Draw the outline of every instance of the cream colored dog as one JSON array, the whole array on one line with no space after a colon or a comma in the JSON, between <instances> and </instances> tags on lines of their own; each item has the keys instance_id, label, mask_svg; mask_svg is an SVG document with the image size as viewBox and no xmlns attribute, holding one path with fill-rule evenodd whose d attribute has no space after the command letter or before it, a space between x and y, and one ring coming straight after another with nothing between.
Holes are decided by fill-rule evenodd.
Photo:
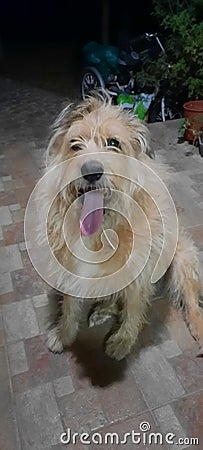
<instances>
[{"instance_id":1,"label":"cream colored dog","mask_svg":"<svg viewBox=\"0 0 203 450\"><path fill-rule=\"evenodd\" d=\"M132 158L156 172L170 182L170 173L152 159L149 147L149 133L147 127L134 116L116 106L112 106L108 99L102 100L97 95L77 105L72 105L64 110L56 121L47 154L47 170L64 161L70 160L69 170L78 176L56 196L49 213L48 222L48 235L51 248L61 265L79 276L95 278L95 283L91 284L88 297L94 298L92 313L95 309L102 314L111 311L115 318L114 326L105 341L105 353L111 357L120 360L130 352L145 321L151 299L156 291L157 284L152 284L151 277L162 247L163 239L163 226L158 208L148 192L144 188L145 182L143 174L137 173L138 184L131 182L130 178L136 176L132 171ZM180 231L172 260L162 280L162 284L168 291L175 305L182 308L185 319L194 338L199 341L200 348L203 343L203 322L198 304L198 298L200 291L198 258L196 249L192 241L184 231ZM69 278L67 273L67 278L63 279L63 295L55 298L55 307L47 336L47 345L52 352L62 352L65 346L69 346L75 341L80 323L83 295L79 294L80 299L69 294ZM69 208L78 198L77 207L72 209L72 218L65 232L68 236L76 253L79 245L79 236L82 236L84 243L93 256L102 248L101 235L104 229L112 229L116 232L119 242L117 249L111 257L97 263L93 261L87 262L75 256L67 247L63 230L64 219ZM135 246L134 269L137 275L134 280L117 291L115 285L114 278L109 277L109 285L104 278L103 287L98 294L97 279L115 274L124 264L128 271L128 261L134 241ZM166 193L151 173L145 179L156 195L164 215L170 223L170 214ZM165 264L171 249L173 233L168 232L161 263ZM113 155L124 155L128 156L124 170L129 175L126 179L119 175L120 171L119 162ZM152 241L150 254L148 258L149 231L146 225L146 217L150 227ZM136 202L139 208L132 208L132 201ZM110 248L115 246L107 239ZM134 225L133 230L126 216ZM112 282L112 293L108 292ZM53 189L49 183L46 189ZM140 266L144 269L138 274ZM83 159L77 158L83 154Z\"/></svg>"}]
</instances>

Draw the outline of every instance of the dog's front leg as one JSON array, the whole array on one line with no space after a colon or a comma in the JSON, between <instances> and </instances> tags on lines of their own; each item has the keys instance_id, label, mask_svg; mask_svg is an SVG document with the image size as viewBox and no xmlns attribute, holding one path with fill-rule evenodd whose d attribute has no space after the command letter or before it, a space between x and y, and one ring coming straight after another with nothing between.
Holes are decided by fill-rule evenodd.
<instances>
[{"instance_id":1,"label":"dog's front leg","mask_svg":"<svg viewBox=\"0 0 203 450\"><path fill-rule=\"evenodd\" d=\"M108 335L105 342L105 353L112 358L117 360L121 360L130 353L132 347L135 343L137 339L139 333L142 327L146 320L146 315L148 307L149 299L145 288L144 293L134 282L126 289L124 293L123 304L123 308L121 308L120 315L118 322L117 327L112 329L110 336Z\"/></svg>"},{"instance_id":2,"label":"dog's front leg","mask_svg":"<svg viewBox=\"0 0 203 450\"><path fill-rule=\"evenodd\" d=\"M66 346L70 346L76 339L79 326L80 318L80 309L79 300L71 297L68 295L64 295L61 305L61 310L59 315L57 318L55 323L51 324L50 328L47 335L47 345L50 350L55 353L61 353Z\"/></svg>"}]
</instances>

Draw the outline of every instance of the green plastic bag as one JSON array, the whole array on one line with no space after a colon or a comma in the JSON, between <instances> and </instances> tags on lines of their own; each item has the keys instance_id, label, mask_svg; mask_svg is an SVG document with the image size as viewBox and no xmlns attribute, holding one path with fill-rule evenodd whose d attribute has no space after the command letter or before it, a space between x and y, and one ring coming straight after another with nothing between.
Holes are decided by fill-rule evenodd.
<instances>
[{"instance_id":1,"label":"green plastic bag","mask_svg":"<svg viewBox=\"0 0 203 450\"><path fill-rule=\"evenodd\" d=\"M149 107L151 103L154 98L154 94L148 94L143 93L136 95L132 95L120 94L117 99L118 104L123 106L123 108L127 108L133 110L134 114L141 120L144 120L146 116Z\"/></svg>"}]
</instances>

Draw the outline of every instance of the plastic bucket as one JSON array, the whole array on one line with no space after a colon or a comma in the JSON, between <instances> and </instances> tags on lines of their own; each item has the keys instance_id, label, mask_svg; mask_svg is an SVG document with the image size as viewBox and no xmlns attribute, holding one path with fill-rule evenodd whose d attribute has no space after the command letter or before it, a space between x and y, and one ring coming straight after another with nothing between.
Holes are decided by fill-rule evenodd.
<instances>
[{"instance_id":1,"label":"plastic bucket","mask_svg":"<svg viewBox=\"0 0 203 450\"><path fill-rule=\"evenodd\" d=\"M198 132L203 129L203 100L198 100L194 101L188 102L183 105L184 111L184 116L187 120L187 124L185 132L185 139L190 142L194 142L194 141L198 136Z\"/></svg>"}]
</instances>

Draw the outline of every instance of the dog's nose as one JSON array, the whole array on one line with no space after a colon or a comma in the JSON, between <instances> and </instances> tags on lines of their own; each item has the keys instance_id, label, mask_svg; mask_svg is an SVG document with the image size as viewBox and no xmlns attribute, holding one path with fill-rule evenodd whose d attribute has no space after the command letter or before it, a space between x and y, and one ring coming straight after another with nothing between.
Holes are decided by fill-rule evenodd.
<instances>
[{"instance_id":1,"label":"dog's nose","mask_svg":"<svg viewBox=\"0 0 203 450\"><path fill-rule=\"evenodd\" d=\"M103 173L104 173L104 169L102 164L95 160L91 160L91 161L86 162L82 165L81 170L82 175L84 179L88 181L90 183L94 182L100 179Z\"/></svg>"}]
</instances>

